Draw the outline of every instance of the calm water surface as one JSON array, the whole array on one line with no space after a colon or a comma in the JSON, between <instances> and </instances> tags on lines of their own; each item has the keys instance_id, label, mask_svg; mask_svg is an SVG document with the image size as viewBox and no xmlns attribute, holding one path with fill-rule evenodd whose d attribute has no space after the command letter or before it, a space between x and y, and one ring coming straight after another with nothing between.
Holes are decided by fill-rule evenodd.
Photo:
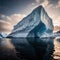
<instances>
[{"instance_id":1,"label":"calm water surface","mask_svg":"<svg viewBox=\"0 0 60 60\"><path fill-rule=\"evenodd\" d=\"M52 57L54 50L57 48L53 47L56 45L54 45L55 43L54 42L54 38L41 38L43 39L37 38L0 38L0 60L52 60L51 56L52 58L53 56Z\"/></svg>"}]
</instances>

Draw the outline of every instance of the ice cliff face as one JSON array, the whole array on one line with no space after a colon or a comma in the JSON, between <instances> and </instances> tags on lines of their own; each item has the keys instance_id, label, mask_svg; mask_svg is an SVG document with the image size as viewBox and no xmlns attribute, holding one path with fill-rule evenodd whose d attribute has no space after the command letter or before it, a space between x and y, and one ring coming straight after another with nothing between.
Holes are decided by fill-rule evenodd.
<instances>
[{"instance_id":1,"label":"ice cliff face","mask_svg":"<svg viewBox=\"0 0 60 60\"><path fill-rule=\"evenodd\" d=\"M27 16L28 17L23 18L23 20L19 22L15 27L14 25L14 30L12 32L8 37L40 37L44 35L42 34L49 34L53 32L53 25L52 20L48 15L42 6L37 7L34 11L33 9L32 13Z\"/></svg>"}]
</instances>

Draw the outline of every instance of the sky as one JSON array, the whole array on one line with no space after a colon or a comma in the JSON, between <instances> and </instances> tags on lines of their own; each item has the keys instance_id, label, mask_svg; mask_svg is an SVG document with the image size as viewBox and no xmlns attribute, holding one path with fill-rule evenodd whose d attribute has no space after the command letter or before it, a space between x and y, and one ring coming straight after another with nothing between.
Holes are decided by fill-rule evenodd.
<instances>
[{"instance_id":1,"label":"sky","mask_svg":"<svg viewBox=\"0 0 60 60\"><path fill-rule=\"evenodd\" d=\"M0 32L9 33L13 30L14 25L15 25L26 16L30 13L31 13L33 9L40 5L42 5L45 9L49 16L50 17L52 18L54 26L57 26L55 25L60 26L60 0L0 0Z\"/></svg>"}]
</instances>

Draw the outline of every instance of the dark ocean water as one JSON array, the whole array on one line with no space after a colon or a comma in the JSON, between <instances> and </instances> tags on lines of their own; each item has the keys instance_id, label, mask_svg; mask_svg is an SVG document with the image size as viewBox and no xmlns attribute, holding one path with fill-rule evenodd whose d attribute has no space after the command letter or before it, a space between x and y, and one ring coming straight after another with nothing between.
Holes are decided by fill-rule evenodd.
<instances>
[{"instance_id":1,"label":"dark ocean water","mask_svg":"<svg viewBox=\"0 0 60 60\"><path fill-rule=\"evenodd\" d=\"M53 57L52 56L54 51L54 38L41 38L43 39L37 38L0 38L0 60L53 60L49 58Z\"/></svg>"}]
</instances>

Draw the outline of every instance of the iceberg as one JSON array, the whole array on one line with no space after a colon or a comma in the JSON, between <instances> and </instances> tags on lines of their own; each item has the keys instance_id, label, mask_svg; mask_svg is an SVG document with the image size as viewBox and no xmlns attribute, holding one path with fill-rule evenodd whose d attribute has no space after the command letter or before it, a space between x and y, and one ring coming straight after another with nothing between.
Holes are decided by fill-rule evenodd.
<instances>
[{"instance_id":1,"label":"iceberg","mask_svg":"<svg viewBox=\"0 0 60 60\"><path fill-rule=\"evenodd\" d=\"M5 34L1 32L0 34L0 38L4 38L7 37L7 34Z\"/></svg>"},{"instance_id":2,"label":"iceberg","mask_svg":"<svg viewBox=\"0 0 60 60\"><path fill-rule=\"evenodd\" d=\"M0 33L0 38L2 38L3 37Z\"/></svg>"},{"instance_id":3,"label":"iceberg","mask_svg":"<svg viewBox=\"0 0 60 60\"><path fill-rule=\"evenodd\" d=\"M15 25L13 30L11 34L10 33L8 37L39 37L39 38L44 35L45 36L44 34L46 34L50 35L53 31L53 25L52 20L48 15L45 10L42 6L39 6L33 10L30 14L21 20L21 21L16 24L18 25Z\"/></svg>"}]
</instances>

